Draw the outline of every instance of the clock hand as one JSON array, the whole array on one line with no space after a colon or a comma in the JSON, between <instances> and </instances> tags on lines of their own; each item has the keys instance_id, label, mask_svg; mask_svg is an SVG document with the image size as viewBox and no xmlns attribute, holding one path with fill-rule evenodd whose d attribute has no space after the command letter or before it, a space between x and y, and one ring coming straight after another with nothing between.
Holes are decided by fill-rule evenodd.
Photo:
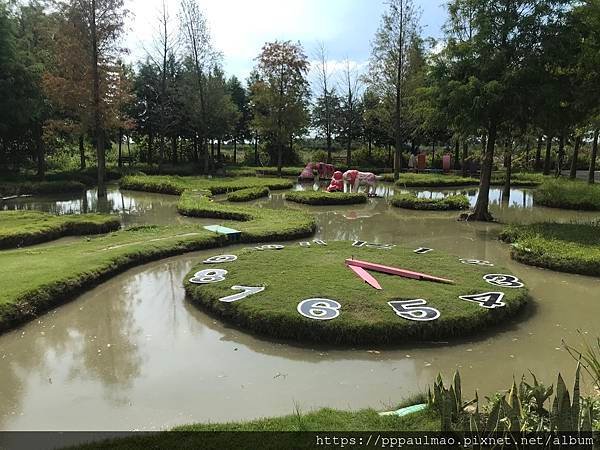
<instances>
[{"instance_id":1,"label":"clock hand","mask_svg":"<svg viewBox=\"0 0 600 450\"><path fill-rule=\"evenodd\" d=\"M348 266L355 266L364 269L413 279L443 283L448 284L454 284L454 281L418 272L397 268L387 266L369 262L351 259L346 259L345 261Z\"/></svg>"},{"instance_id":2,"label":"clock hand","mask_svg":"<svg viewBox=\"0 0 600 450\"><path fill-rule=\"evenodd\" d=\"M381 290L382 288L376 279L372 276L365 270L363 268L348 264L347 267L349 268L364 281L376 289Z\"/></svg>"}]
</instances>

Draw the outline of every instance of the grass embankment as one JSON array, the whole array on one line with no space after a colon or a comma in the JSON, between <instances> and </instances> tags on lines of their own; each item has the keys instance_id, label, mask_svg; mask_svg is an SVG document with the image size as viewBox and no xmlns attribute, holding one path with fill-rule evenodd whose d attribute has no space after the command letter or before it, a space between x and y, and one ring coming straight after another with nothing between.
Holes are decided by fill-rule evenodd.
<instances>
[{"instance_id":1,"label":"grass embankment","mask_svg":"<svg viewBox=\"0 0 600 450\"><path fill-rule=\"evenodd\" d=\"M299 436L293 432L412 432L439 431L439 415L431 408L404 417L390 416L379 416L375 410L367 409L356 411L343 411L327 408L305 414L299 413L286 416L260 419L252 421L208 424L196 424L177 427L170 431L105 441L78 446L77 449L88 450L108 448L122 450L157 448L196 448L209 449L236 448L244 449L249 448L277 449L286 448L315 448L315 436ZM225 436L217 432L281 432L270 438L258 433L255 437L246 434L229 433Z\"/></svg>"},{"instance_id":2,"label":"grass embankment","mask_svg":"<svg viewBox=\"0 0 600 450\"><path fill-rule=\"evenodd\" d=\"M245 202L269 196L270 191L268 187L257 187L251 188L243 189L236 191L229 192L226 197L228 201L233 202Z\"/></svg>"},{"instance_id":3,"label":"grass embankment","mask_svg":"<svg viewBox=\"0 0 600 450\"><path fill-rule=\"evenodd\" d=\"M396 207L400 208L418 210L435 210L439 211L460 210L470 209L470 203L468 199L465 195L452 195L442 198L431 199L429 198L419 198L415 195L411 194L395 194L391 200L391 204Z\"/></svg>"},{"instance_id":4,"label":"grass embankment","mask_svg":"<svg viewBox=\"0 0 600 450\"><path fill-rule=\"evenodd\" d=\"M69 192L79 192L85 190L86 186L82 182L76 181L43 181L39 182L26 181L22 182L0 182L0 198L18 195L39 195L60 193Z\"/></svg>"},{"instance_id":5,"label":"grass embankment","mask_svg":"<svg viewBox=\"0 0 600 450\"><path fill-rule=\"evenodd\" d=\"M178 204L178 211L183 215L194 217L222 219L221 225L227 226L242 231L241 238L243 242L268 242L294 239L312 235L316 229L316 223L313 217L306 213L289 209L278 209L247 207L212 201L209 197L186 190L182 195Z\"/></svg>"},{"instance_id":6,"label":"grass embankment","mask_svg":"<svg viewBox=\"0 0 600 450\"><path fill-rule=\"evenodd\" d=\"M238 326L273 337L333 344L393 344L466 335L501 322L507 317L515 314L528 299L527 289L504 289L506 306L490 310L471 302L461 300L458 296L499 290L482 279L491 268L461 264L457 258L436 251L417 256L411 249L396 247L390 250L352 247L350 242L331 242L326 246L302 247L294 243L280 251L247 249L236 252L238 260L231 263L210 265L210 269L223 268L229 271L225 282L196 286L187 281L194 273L208 267L200 264L186 277L185 288L192 302ZM345 265L344 259L352 257L369 261L431 274L452 279L457 283L453 285L414 280L383 274L375 274L384 290L377 291L363 282ZM398 317L386 302L393 300L404 300L425 298L428 305L438 309L442 315L436 320L421 323ZM339 317L328 321L315 320L304 317L297 312L297 305L301 300L320 297L336 300L342 305ZM232 303L222 303L218 299L235 293L230 287L235 285L266 286L265 291ZM503 273L503 269L495 267L491 273Z\"/></svg>"},{"instance_id":7,"label":"grass embankment","mask_svg":"<svg viewBox=\"0 0 600 450\"><path fill-rule=\"evenodd\" d=\"M596 276L600 276L600 224L575 224L540 223L528 225L512 225L505 228L501 234L501 239L512 244L511 255L514 259L523 263L558 271Z\"/></svg>"},{"instance_id":8,"label":"grass embankment","mask_svg":"<svg viewBox=\"0 0 600 450\"><path fill-rule=\"evenodd\" d=\"M167 194L176 195L180 195L185 191L204 191L214 195L222 194L244 189L260 187L265 187L271 190L281 190L293 188L294 184L292 181L273 178L247 177L233 178L215 178L191 177L167 176L126 176L121 180L120 187L126 189Z\"/></svg>"},{"instance_id":9,"label":"grass embankment","mask_svg":"<svg viewBox=\"0 0 600 450\"><path fill-rule=\"evenodd\" d=\"M480 182L479 178L469 177L464 177L455 175L435 173L401 173L399 180L395 183L400 187L441 187L464 186L478 186ZM544 182L545 176L535 173L513 173L511 179L511 185L515 187L531 187L539 185ZM505 174L500 172L495 172L492 176L491 184L495 186L504 185L505 181ZM389 174L384 174L384 181L393 181L393 175Z\"/></svg>"},{"instance_id":10,"label":"grass embankment","mask_svg":"<svg viewBox=\"0 0 600 450\"><path fill-rule=\"evenodd\" d=\"M337 205L360 204L367 202L367 195L363 193L347 193L337 192L331 193L323 191L296 191L292 192L286 193L285 198L288 201L311 205Z\"/></svg>"},{"instance_id":11,"label":"grass embankment","mask_svg":"<svg viewBox=\"0 0 600 450\"><path fill-rule=\"evenodd\" d=\"M66 301L82 291L133 266L165 257L201 249L221 246L225 244L224 238L197 226L179 226L175 227L142 227L116 232L106 236L79 240L40 249L24 250L26 249L0 251L0 332L39 315L48 309ZM246 242L262 242L306 237L314 233L316 224L312 216L299 211L244 207L213 201L197 192L185 191L178 206L182 214L204 218L225 219L220 223L242 230L242 240ZM220 191L230 187L221 185L207 187Z\"/></svg>"},{"instance_id":12,"label":"grass embankment","mask_svg":"<svg viewBox=\"0 0 600 450\"><path fill-rule=\"evenodd\" d=\"M2 211L0 215L0 249L28 246L70 235L90 235L106 233L120 229L120 220L113 216L94 214L57 216L37 211Z\"/></svg>"},{"instance_id":13,"label":"grass embankment","mask_svg":"<svg viewBox=\"0 0 600 450\"><path fill-rule=\"evenodd\" d=\"M579 180L552 179L545 182L537 189L534 192L533 198L536 205L544 206L554 208L558 208L576 210L600 211L600 185L597 184L591 185Z\"/></svg>"}]
</instances>

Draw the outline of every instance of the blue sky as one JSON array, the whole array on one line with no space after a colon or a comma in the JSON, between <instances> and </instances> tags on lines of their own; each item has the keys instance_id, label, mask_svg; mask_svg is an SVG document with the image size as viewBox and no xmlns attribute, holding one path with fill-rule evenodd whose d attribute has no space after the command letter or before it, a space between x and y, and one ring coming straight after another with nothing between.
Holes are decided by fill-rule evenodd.
<instances>
[{"instance_id":1,"label":"blue sky","mask_svg":"<svg viewBox=\"0 0 600 450\"><path fill-rule=\"evenodd\" d=\"M381 15L385 8L385 0L198 0L207 17L216 48L223 53L223 64L227 75L234 74L244 80L255 64L255 60L264 42L277 40L299 40L303 45L309 58L313 60L317 41L324 41L329 57L334 63L348 59L361 67L369 58L371 41L379 24ZM150 48L158 14L162 0L128 0L127 5L133 15L129 20L129 33L127 44L132 50L131 57L134 61L144 57L145 48ZM422 25L426 36L441 37L441 29L446 17L444 0L413 0L422 10ZM175 27L179 0L166 0Z\"/></svg>"}]
</instances>

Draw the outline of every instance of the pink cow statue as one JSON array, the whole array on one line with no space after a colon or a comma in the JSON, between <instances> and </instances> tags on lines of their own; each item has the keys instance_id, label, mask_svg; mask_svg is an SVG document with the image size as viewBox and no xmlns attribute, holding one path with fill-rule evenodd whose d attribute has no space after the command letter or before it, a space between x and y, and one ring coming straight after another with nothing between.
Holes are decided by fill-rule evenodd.
<instances>
[{"instance_id":1,"label":"pink cow statue","mask_svg":"<svg viewBox=\"0 0 600 450\"><path fill-rule=\"evenodd\" d=\"M319 178L326 179L331 178L335 169L333 165L320 162L319 163L309 162L298 177L301 180L313 180L315 177L314 172L316 171Z\"/></svg>"},{"instance_id":2,"label":"pink cow statue","mask_svg":"<svg viewBox=\"0 0 600 450\"><path fill-rule=\"evenodd\" d=\"M343 173L343 178L344 182L349 184L349 192L358 192L359 186L366 186L368 196L376 196L376 182L382 178L370 172L361 172L357 170L349 170Z\"/></svg>"},{"instance_id":3,"label":"pink cow statue","mask_svg":"<svg viewBox=\"0 0 600 450\"><path fill-rule=\"evenodd\" d=\"M335 171L333 174L331 181L329 185L326 190L328 191L326 192L343 192L344 190L344 184L343 175L341 171Z\"/></svg>"}]
</instances>

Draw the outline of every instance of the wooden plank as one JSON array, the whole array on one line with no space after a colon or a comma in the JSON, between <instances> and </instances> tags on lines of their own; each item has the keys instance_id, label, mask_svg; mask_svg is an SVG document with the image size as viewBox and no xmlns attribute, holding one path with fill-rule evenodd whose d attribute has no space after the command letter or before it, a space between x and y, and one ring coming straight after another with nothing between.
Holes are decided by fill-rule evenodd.
<instances>
[{"instance_id":1,"label":"wooden plank","mask_svg":"<svg viewBox=\"0 0 600 450\"><path fill-rule=\"evenodd\" d=\"M366 283L370 285L376 289L381 290L382 288L378 281L365 270L363 268L349 264L347 267L349 268L357 275Z\"/></svg>"},{"instance_id":2,"label":"wooden plank","mask_svg":"<svg viewBox=\"0 0 600 450\"><path fill-rule=\"evenodd\" d=\"M450 284L454 284L454 281L422 273L399 268L391 267L369 262L351 259L346 259L345 261L347 265L353 265L368 270L399 276L406 278Z\"/></svg>"}]
</instances>

